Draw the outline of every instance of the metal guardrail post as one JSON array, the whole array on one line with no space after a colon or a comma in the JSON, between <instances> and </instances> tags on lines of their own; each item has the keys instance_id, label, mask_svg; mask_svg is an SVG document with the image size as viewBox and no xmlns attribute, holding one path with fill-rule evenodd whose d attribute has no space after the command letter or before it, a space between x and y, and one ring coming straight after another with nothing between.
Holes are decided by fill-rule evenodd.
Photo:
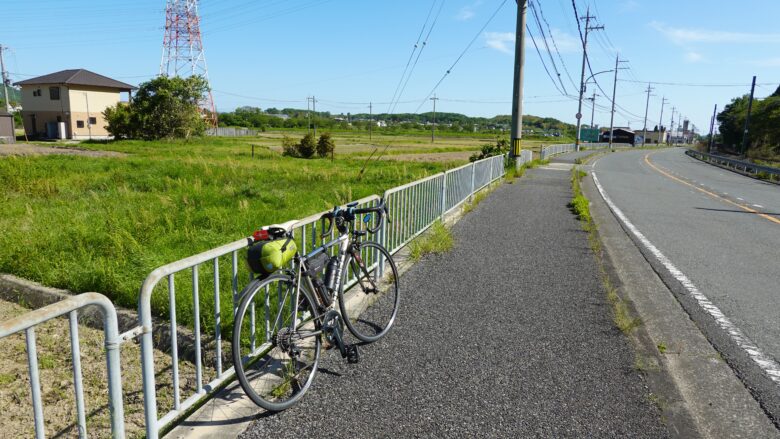
<instances>
[{"instance_id":1,"label":"metal guardrail post","mask_svg":"<svg viewBox=\"0 0 780 439\"><path fill-rule=\"evenodd\" d=\"M476 169L475 164L476 163L472 162L471 167L471 187L470 191L469 200L472 200L475 188L475 177Z\"/></svg>"},{"instance_id":2,"label":"metal guardrail post","mask_svg":"<svg viewBox=\"0 0 780 439\"><path fill-rule=\"evenodd\" d=\"M441 200L440 217L441 221L444 221L447 203L447 172L445 172L442 177L441 190L440 192Z\"/></svg>"}]
</instances>

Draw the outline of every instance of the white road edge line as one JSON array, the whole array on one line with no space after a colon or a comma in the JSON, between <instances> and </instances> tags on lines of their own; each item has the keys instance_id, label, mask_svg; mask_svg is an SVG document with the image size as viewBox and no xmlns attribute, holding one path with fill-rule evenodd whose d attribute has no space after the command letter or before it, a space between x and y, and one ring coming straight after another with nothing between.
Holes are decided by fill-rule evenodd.
<instances>
[{"instance_id":1,"label":"white road edge line","mask_svg":"<svg viewBox=\"0 0 780 439\"><path fill-rule=\"evenodd\" d=\"M679 281L690 295L695 299L701 308L705 310L732 339L775 383L780 384L780 365L760 351L758 347L737 327L702 293L698 289L687 276L683 273L628 220L624 214L612 201L602 187L595 173L592 173L593 180L601 196L615 215L624 225L655 257L672 275L675 279Z\"/></svg>"}]
</instances>

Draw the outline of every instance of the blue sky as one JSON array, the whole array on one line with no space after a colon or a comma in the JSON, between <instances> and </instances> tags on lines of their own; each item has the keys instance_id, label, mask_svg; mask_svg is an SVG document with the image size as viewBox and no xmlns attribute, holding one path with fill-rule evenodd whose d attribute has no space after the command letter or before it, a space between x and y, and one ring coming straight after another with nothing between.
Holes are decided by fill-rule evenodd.
<instances>
[{"instance_id":1,"label":"blue sky","mask_svg":"<svg viewBox=\"0 0 780 439\"><path fill-rule=\"evenodd\" d=\"M432 104L425 99L471 41L475 42L435 90L439 99L436 110L484 116L510 113L516 3L510 0L200 0L203 40L217 110L226 111L242 105L306 108L306 96L317 96L317 109L335 113L366 112L371 101L375 112L386 112L429 11L441 11L395 112L427 112ZM619 71L616 125L642 128L647 82L655 82L648 118L651 127L658 123L662 95L670 101L664 112L664 124L668 124L672 105L702 131L707 131L714 103L721 108L733 97L748 92L752 75L758 75L757 97L769 96L780 83L780 31L776 30L780 2L765 0L726 1L722 0L575 0L582 16L588 6L605 30L592 32L588 50L594 72L613 69L616 50L631 69ZM164 18L165 0L12 0L4 0L4 25L0 27L0 43L10 48L5 61L14 81L69 68L85 68L135 85L159 73ZM555 61L567 94L577 95L572 82L579 83L581 51L571 0L535 0L544 31L548 34L549 55L530 9L528 23L552 76L556 76L549 57ZM526 48L525 114L555 117L573 123L578 103L555 88L529 38ZM609 125L609 99L598 96L595 123ZM612 75L607 73L596 76L602 88L611 95ZM590 108L586 104L584 121L590 121ZM433 22L429 18L422 40Z\"/></svg>"}]
</instances>

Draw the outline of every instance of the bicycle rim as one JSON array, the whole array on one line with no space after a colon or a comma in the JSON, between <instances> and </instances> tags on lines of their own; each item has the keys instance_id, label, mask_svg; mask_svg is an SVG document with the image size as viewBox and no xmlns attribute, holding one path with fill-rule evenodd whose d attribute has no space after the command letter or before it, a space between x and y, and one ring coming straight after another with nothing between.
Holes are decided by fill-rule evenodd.
<instances>
[{"instance_id":1,"label":"bicycle rim","mask_svg":"<svg viewBox=\"0 0 780 439\"><path fill-rule=\"evenodd\" d=\"M258 405L270 411L284 410L299 400L311 385L318 366L321 344L320 336L312 334L320 329L310 296L303 288L299 297L298 310L293 326L293 304L295 293L291 280L288 276L279 275L254 281L246 288L236 314L233 337L233 357L237 377L246 394Z\"/></svg>"},{"instance_id":2,"label":"bicycle rim","mask_svg":"<svg viewBox=\"0 0 780 439\"><path fill-rule=\"evenodd\" d=\"M379 244L371 242L361 244L359 259L349 255L342 285L339 291L339 305L346 324L352 334L363 342L372 342L381 338L390 330L396 318L400 299L397 268L389 252ZM380 266L382 259L384 263L383 271Z\"/></svg>"}]
</instances>

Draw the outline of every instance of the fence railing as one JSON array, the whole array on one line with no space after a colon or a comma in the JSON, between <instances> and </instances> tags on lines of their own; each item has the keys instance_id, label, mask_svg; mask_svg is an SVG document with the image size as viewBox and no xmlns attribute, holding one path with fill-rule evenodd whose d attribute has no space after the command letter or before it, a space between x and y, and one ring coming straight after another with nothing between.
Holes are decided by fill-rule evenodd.
<instances>
[{"instance_id":1,"label":"fence railing","mask_svg":"<svg viewBox=\"0 0 780 439\"><path fill-rule=\"evenodd\" d=\"M742 173L751 174L758 176L764 174L768 180L780 180L780 169L756 164L744 161L732 159L716 155L688 149L686 154L697 159L722 167L735 170Z\"/></svg>"},{"instance_id":2,"label":"fence railing","mask_svg":"<svg viewBox=\"0 0 780 439\"><path fill-rule=\"evenodd\" d=\"M248 137L257 136L259 133L259 131L250 129L243 128L229 127L217 127L215 128L211 128L206 131L206 134L210 136L223 137Z\"/></svg>"},{"instance_id":3,"label":"fence railing","mask_svg":"<svg viewBox=\"0 0 780 439\"><path fill-rule=\"evenodd\" d=\"M110 301L98 293L85 293L31 312L0 325L0 338L21 331L26 331L36 430L37 437L43 437L43 420L35 350L34 325L69 313L79 429L86 428L78 342L77 310L90 305L98 305L104 315L112 433L115 438L125 437L120 375L119 342L140 337L146 437L154 439L169 428L177 418L187 415L197 405L234 379L231 355L225 353L231 346L223 346L222 328L229 326L239 300L239 292L252 278L243 261L250 239L244 238L187 258L164 265L152 271L143 282L140 290L138 310L139 325L123 334L118 334L116 312ZM394 254L437 221L481 190L504 175L505 156L494 156L385 191L383 196L388 205L393 222L384 222L378 239ZM171 407L158 407L156 378L155 355L164 355L155 349L154 334L165 334L170 340L172 403ZM293 233L302 254L335 239L335 231L323 237L322 212L294 222ZM192 355L195 371L194 386L183 386L179 374L179 353L182 347L178 338L177 321L185 311L193 325ZM265 303L252 304L249 314L253 325L268 325L271 293L266 292ZM376 206L380 199L377 194L358 200L359 206ZM168 322L156 322L151 318L154 311L167 313ZM154 324L165 326L167 330L155 331ZM366 228L364 221L355 221L356 226ZM530 160L529 154L522 154L520 160ZM258 341L260 350L267 339ZM348 284L355 282L348 277Z\"/></svg>"},{"instance_id":4,"label":"fence railing","mask_svg":"<svg viewBox=\"0 0 780 439\"><path fill-rule=\"evenodd\" d=\"M112 302L103 295L95 293L83 293L25 314L0 324L0 339L24 331L25 333L28 368L31 387L35 433L37 439L45 438L43 408L36 343L35 326L67 314L69 321L71 352L77 419L78 437L87 438L86 413L82 380L81 357L78 329L78 310L90 306L97 306L103 316L108 386L108 396L112 437L117 438L124 438L124 415L122 399L119 347L121 339L118 333L117 314Z\"/></svg>"}]
</instances>

